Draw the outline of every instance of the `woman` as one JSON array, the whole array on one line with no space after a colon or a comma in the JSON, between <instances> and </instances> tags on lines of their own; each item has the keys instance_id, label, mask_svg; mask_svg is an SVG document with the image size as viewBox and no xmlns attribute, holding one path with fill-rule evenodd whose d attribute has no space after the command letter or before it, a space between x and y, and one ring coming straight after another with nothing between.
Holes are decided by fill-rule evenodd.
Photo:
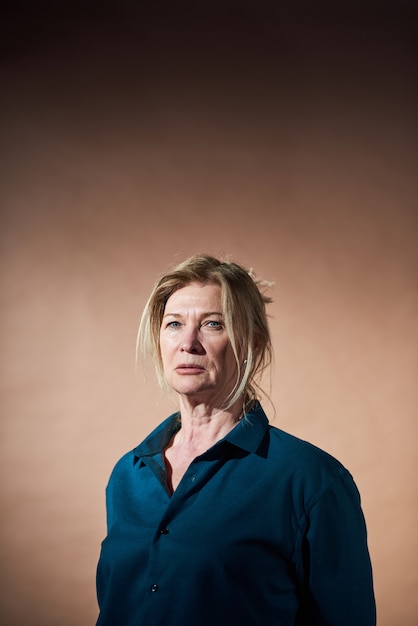
<instances>
[{"instance_id":1,"label":"woman","mask_svg":"<svg viewBox=\"0 0 418 626\"><path fill-rule=\"evenodd\" d=\"M270 425L257 398L257 377L270 362L271 346L265 307L268 301L251 275L241 266L205 255L190 258L161 278L153 289L143 315L139 332L139 345L154 358L160 381L177 396L179 410L154 430L139 446L121 458L113 471L107 489L108 534L103 543L96 576L100 614L96 626L220 626L236 624L247 626L293 626L297 625L374 626L375 612L371 567L359 494L349 472L329 454Z\"/></svg>"}]
</instances>

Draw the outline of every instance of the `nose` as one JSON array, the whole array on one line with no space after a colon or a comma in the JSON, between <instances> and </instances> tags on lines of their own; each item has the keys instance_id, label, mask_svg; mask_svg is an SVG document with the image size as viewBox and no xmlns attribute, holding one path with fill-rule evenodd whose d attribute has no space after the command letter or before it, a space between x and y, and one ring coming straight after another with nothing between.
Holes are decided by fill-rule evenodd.
<instances>
[{"instance_id":1,"label":"nose","mask_svg":"<svg viewBox=\"0 0 418 626\"><path fill-rule=\"evenodd\" d=\"M181 350L185 352L196 354L200 354L204 353L204 349L200 341L198 329L193 327L185 329L183 334L182 341Z\"/></svg>"}]
</instances>

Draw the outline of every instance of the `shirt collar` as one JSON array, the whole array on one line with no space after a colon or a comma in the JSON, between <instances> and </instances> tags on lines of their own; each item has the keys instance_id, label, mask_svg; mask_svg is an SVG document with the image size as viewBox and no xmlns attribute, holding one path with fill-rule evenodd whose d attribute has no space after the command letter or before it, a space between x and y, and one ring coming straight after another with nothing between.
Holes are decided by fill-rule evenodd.
<instances>
[{"instance_id":1,"label":"shirt collar","mask_svg":"<svg viewBox=\"0 0 418 626\"><path fill-rule=\"evenodd\" d=\"M259 448L260 444L263 439L268 427L268 420L259 402L257 402L251 411L247 412L237 425L227 435L224 440L235 446L255 454Z\"/></svg>"},{"instance_id":2,"label":"shirt collar","mask_svg":"<svg viewBox=\"0 0 418 626\"><path fill-rule=\"evenodd\" d=\"M259 402L257 402L251 411L247 413L239 422L225 437L223 441L252 453L256 453L265 434L268 427L268 420ZM134 455L138 458L160 454L168 444L173 435L181 428L180 415L178 412L171 415L149 434L145 440L134 449Z\"/></svg>"}]
</instances>

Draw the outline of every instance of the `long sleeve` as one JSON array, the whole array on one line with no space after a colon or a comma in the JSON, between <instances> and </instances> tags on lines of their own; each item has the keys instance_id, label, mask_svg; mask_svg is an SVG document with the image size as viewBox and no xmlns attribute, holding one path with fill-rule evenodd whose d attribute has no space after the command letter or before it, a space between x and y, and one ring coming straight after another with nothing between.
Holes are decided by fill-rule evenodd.
<instances>
[{"instance_id":1,"label":"long sleeve","mask_svg":"<svg viewBox=\"0 0 418 626\"><path fill-rule=\"evenodd\" d=\"M307 594L306 612L309 616L309 625L346 626L376 626L376 609L373 588L371 564L367 544L367 533L359 495L356 485L348 472L343 472L326 486L317 500L312 502L308 516L309 522L302 546Z\"/></svg>"}]
</instances>

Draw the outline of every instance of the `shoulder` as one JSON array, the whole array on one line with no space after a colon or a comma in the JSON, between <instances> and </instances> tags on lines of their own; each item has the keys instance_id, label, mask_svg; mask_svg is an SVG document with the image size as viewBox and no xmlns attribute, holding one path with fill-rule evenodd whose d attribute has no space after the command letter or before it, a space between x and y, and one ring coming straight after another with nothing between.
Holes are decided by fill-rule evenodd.
<instances>
[{"instance_id":1,"label":"shoulder","mask_svg":"<svg viewBox=\"0 0 418 626\"><path fill-rule=\"evenodd\" d=\"M155 428L135 447L123 454L116 463L111 473L111 480L120 475L129 472L132 468L140 462L141 458L161 454L170 439L179 426L178 414L176 413L167 418Z\"/></svg>"},{"instance_id":2,"label":"shoulder","mask_svg":"<svg viewBox=\"0 0 418 626\"><path fill-rule=\"evenodd\" d=\"M271 469L282 477L285 476L319 480L334 476L349 475L348 471L339 460L323 449L309 442L287 432L273 425L269 421L260 404L257 404L244 425L251 427L244 430L246 439L240 438L239 443L248 449L254 451L254 444L257 448L257 455L266 459Z\"/></svg>"},{"instance_id":3,"label":"shoulder","mask_svg":"<svg viewBox=\"0 0 418 626\"><path fill-rule=\"evenodd\" d=\"M312 465L324 466L338 470L345 469L341 462L325 450L309 442L287 432L273 425L269 424L268 429L270 440L270 445L280 456L292 461L298 465L305 463Z\"/></svg>"},{"instance_id":4,"label":"shoulder","mask_svg":"<svg viewBox=\"0 0 418 626\"><path fill-rule=\"evenodd\" d=\"M336 458L326 451L311 443L288 433L276 427L269 425L268 429L269 445L269 458L274 460L277 471L291 482L293 487L304 493L305 502L310 501L311 506L327 492L343 491L348 492L357 499L358 492L352 476L348 469Z\"/></svg>"}]
</instances>

